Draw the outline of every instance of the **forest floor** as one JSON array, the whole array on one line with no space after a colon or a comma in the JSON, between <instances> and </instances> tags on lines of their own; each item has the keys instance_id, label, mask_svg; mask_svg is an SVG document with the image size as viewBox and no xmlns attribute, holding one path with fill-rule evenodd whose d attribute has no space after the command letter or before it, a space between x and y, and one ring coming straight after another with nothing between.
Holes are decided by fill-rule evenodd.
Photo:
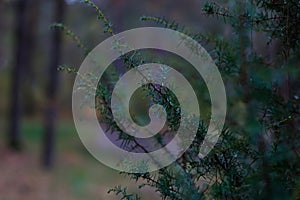
<instances>
[{"instance_id":1,"label":"forest floor","mask_svg":"<svg viewBox=\"0 0 300 200\"><path fill-rule=\"evenodd\" d=\"M129 191L140 193L143 200L158 199L158 196L149 187L139 192L137 188L138 184L134 181L103 165L89 154L82 145L71 121L67 121L59 124L58 128L57 137L55 166L49 170L43 169L41 162L42 138L43 128L42 123L36 120L27 120L24 124L22 129L24 137L24 149L20 152L15 152L8 150L4 144L4 131L1 130L0 139L0 200L75 200L79 199L92 200L96 199L100 200L121 199L113 194L106 194L109 189L119 185L128 186Z\"/></svg>"}]
</instances>

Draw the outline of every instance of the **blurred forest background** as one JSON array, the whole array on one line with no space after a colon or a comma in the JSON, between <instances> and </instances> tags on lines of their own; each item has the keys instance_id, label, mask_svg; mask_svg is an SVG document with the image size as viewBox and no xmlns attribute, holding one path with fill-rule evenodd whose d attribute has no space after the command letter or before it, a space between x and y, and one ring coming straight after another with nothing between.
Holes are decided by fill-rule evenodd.
<instances>
[{"instance_id":1,"label":"blurred forest background","mask_svg":"<svg viewBox=\"0 0 300 200\"><path fill-rule=\"evenodd\" d=\"M75 129L71 111L71 100L73 83L75 76L63 73L58 73L55 125L55 146L53 151L54 161L50 161L55 167L50 171L44 171L45 165L45 147L44 143L46 131L45 114L49 108L49 82L51 78L50 71L57 70L57 66L65 64L72 67L79 68L84 58L84 53L69 37L62 34L62 50L59 63L53 65L52 51L53 37L53 31L49 27L55 22L62 22L70 27L84 42L91 49L108 37L104 33L94 11L87 6L75 0L0 0L0 39L1 43L0 52L0 89L1 93L0 106L0 199L7 200L30 199L118 199L112 195L106 194L108 189L123 182L126 186L129 181L132 185L132 190L137 190L134 182L103 165L90 156L81 143ZM196 30L217 29L205 19L200 23L202 17L201 12L201 2L191 0L183 2L179 1L142 1L97 0L93 1L104 10L114 25L116 32L138 27L145 26L140 20L141 15L147 15L167 16L192 27ZM17 64L17 51L22 51L25 55L19 74L20 83L18 107L20 115L16 121L11 122L11 107L13 103L12 96L14 92L13 84L15 77L13 70ZM21 139L21 151L17 152L7 147L8 134L11 134L11 126L19 126L19 132ZM21 41L18 31L19 25L26 36L23 47L18 46ZM58 5L63 7L63 16L60 20L56 19Z\"/></svg>"},{"instance_id":2,"label":"blurred forest background","mask_svg":"<svg viewBox=\"0 0 300 200\"><path fill-rule=\"evenodd\" d=\"M139 190L135 181L103 165L89 155L80 141L73 122L71 108L71 100L74 75L58 72L57 67L63 65L79 68L85 56L83 52L71 38L59 31L50 29L52 22L62 22L72 29L83 41L87 48L91 49L108 37L92 9L86 5L75 0L0 0L0 7L0 142L0 200L37 199L119 199L115 196L107 193L108 189L119 184L127 185L130 190L139 194L145 199L155 199L160 197L150 188ZM93 0L101 8L112 23L116 33L129 29L145 26L158 26L153 22L142 22L139 17L146 15L163 17L174 20L196 33L212 35L217 38L232 39L233 31L232 27L221 20L207 16L203 11L204 2L199 0L170 0L166 1L156 0L130 0L126 1L116 0ZM282 49L279 42L274 41L268 45L269 38L264 33L252 32L252 47L257 54L267 59L270 63L276 62L277 56ZM245 106L240 100L229 109L229 122L237 126L245 126ZM293 61L293 66L299 66L299 58ZM295 93L299 95L299 89L293 84ZM299 125L294 128L295 132L299 131ZM231 1L222 1L229 5ZM229 96L235 92L229 91Z\"/></svg>"}]
</instances>

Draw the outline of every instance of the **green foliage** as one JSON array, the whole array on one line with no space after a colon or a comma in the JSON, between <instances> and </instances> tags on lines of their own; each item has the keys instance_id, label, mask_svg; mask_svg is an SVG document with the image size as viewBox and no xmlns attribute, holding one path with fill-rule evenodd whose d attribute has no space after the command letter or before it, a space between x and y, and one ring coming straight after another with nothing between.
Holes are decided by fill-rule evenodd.
<instances>
[{"instance_id":1,"label":"green foliage","mask_svg":"<svg viewBox=\"0 0 300 200\"><path fill-rule=\"evenodd\" d=\"M77 47L81 48L83 50L85 55L87 55L88 54L90 50L84 45L79 37L69 28L63 24L61 23L56 23L52 24L50 28L52 29L61 30L77 44Z\"/></svg>"},{"instance_id":2,"label":"green foliage","mask_svg":"<svg viewBox=\"0 0 300 200\"><path fill-rule=\"evenodd\" d=\"M120 200L140 200L141 198L136 194L129 194L128 195L126 186L125 188L122 188L121 186L118 186L114 187L115 188L109 190L108 193L112 193L112 192L116 194L117 195L121 195L121 196Z\"/></svg>"},{"instance_id":3,"label":"green foliage","mask_svg":"<svg viewBox=\"0 0 300 200\"><path fill-rule=\"evenodd\" d=\"M221 19L233 28L233 39L227 39L214 35L205 35L188 30L174 21L170 21L165 18L146 16L141 17L141 21L154 21L160 26L182 32L208 47L210 54L219 68L230 91L228 95L228 108L229 112L235 109L244 114L243 118L237 118L229 114L228 119L221 138L209 155L202 159L198 157L199 149L207 130L206 122L200 121L197 135L191 147L173 164L154 173L136 174L126 174L136 181L141 180L140 188L147 186L156 189L162 199L261 199L299 199L300 181L300 158L299 117L300 113L299 102L299 71L296 66L299 61L299 29L297 25L299 21L300 6L299 1L267 0L253 0L251 1L235 1L228 6L209 1L204 5L203 10L208 16L216 17ZM168 90L149 83L143 87L147 95L151 97L153 101L162 105L167 109L169 128L175 130L179 123L178 112L179 105L175 96ZM111 130L119 131L119 138L125 146L131 142L135 144L134 148L141 148L146 152L135 138L124 134L116 124L113 119L110 106L110 89L113 85L101 83L97 89L97 96L100 100L98 109L104 117L101 121L108 124ZM252 47L252 31L264 33L270 37L270 41L279 40L284 53L276 58L277 63L271 65L266 58L257 54ZM122 56L124 66L128 69L135 68L148 60L138 50ZM111 24L99 7L89 0L83 1L96 10L98 17L104 24L104 32L114 35ZM133 194L127 194L127 189L119 186L110 190L118 195L122 195L121 199L141 199ZM61 25L54 26L63 30L78 43L78 38ZM60 68L69 72L76 72L78 71L68 68ZM114 48L119 48L118 44Z\"/></svg>"},{"instance_id":4,"label":"green foliage","mask_svg":"<svg viewBox=\"0 0 300 200\"><path fill-rule=\"evenodd\" d=\"M112 25L106 17L102 11L93 1L89 0L83 0L84 3L90 6L95 9L96 13L97 11L97 16L99 20L101 20L104 24L104 33L108 33L112 34L113 33L112 26Z\"/></svg>"},{"instance_id":5,"label":"green foliage","mask_svg":"<svg viewBox=\"0 0 300 200\"><path fill-rule=\"evenodd\" d=\"M245 8L246 9L240 10L240 6L230 8L221 5L214 2L208 2L204 5L203 10L205 13L209 15L223 18L225 23L228 23L237 28L242 26L249 29L254 29L268 34L271 39L279 39L282 43L286 54L288 54L290 50L295 50L299 49L300 42L300 31L297 25L300 21L300 9L298 0L292 0L288 1L282 0L253 0L251 1L244 1L236 4L244 4Z\"/></svg>"}]
</instances>

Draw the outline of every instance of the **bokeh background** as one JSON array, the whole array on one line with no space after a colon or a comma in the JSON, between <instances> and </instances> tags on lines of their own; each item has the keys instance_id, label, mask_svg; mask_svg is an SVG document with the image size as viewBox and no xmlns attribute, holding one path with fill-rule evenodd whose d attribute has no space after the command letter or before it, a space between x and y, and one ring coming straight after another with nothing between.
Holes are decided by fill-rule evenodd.
<instances>
[{"instance_id":1,"label":"bokeh background","mask_svg":"<svg viewBox=\"0 0 300 200\"><path fill-rule=\"evenodd\" d=\"M79 140L72 118L71 105L72 88L75 75L62 72L58 72L54 75L58 65L63 65L78 68L85 57L84 53L71 38L63 34L60 46L56 46L55 31L50 29L51 24L55 22L63 22L79 36L87 47L91 49L108 37L103 31L103 27L97 18L94 10L80 1L72 0L0 0L0 7L0 167L0 200L12 200L27 199L33 200L60 199L64 200L71 199L119 199L115 196L107 193L108 189L120 184L129 186L129 190L139 193L145 199L154 199L158 198L153 189L147 188L138 191L137 185L134 181L103 165L90 155ZM164 1L158 0L93 0L100 7L112 23L115 32L119 32L129 29L145 26L155 26L150 22L140 22L140 17L144 15L163 17L174 20L180 24L184 25L194 32L205 33L225 37L231 37L232 29L216 19L207 17L202 11L203 2L199 0L168 0ZM265 41L265 35L253 34L254 40L253 45L258 53L272 58L277 52L276 43L268 46ZM13 130L19 133L15 136L22 141L18 144L10 144L9 136ZM235 113L237 118L242 119L242 111L238 106ZM16 93L19 93L19 101L15 102ZM20 83L20 88L15 88L15 82ZM56 52L57 48L61 48L61 52ZM51 83L54 79L56 84ZM14 147L10 149L9 144Z\"/></svg>"}]
</instances>

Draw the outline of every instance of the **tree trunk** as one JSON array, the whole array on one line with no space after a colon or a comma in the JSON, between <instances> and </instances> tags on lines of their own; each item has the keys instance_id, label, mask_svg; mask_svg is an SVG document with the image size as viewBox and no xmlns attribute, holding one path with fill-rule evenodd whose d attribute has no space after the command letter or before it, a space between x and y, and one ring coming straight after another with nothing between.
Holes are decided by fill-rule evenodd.
<instances>
[{"instance_id":1,"label":"tree trunk","mask_svg":"<svg viewBox=\"0 0 300 200\"><path fill-rule=\"evenodd\" d=\"M36 82L35 71L35 64L33 58L36 58L36 46L38 39L38 27L40 16L39 17L40 9L40 4L41 0L26 0L27 2L27 6L28 8L26 12L26 25L27 29L26 34L26 40L28 48L29 48L27 53L28 59L29 57L28 66L27 65L26 68L25 74L26 78L24 81L23 87L23 91L22 93L24 101L23 102L23 108L24 114L31 115L35 114L36 108L36 102L33 94L34 88L36 85L35 80Z\"/></svg>"},{"instance_id":2,"label":"tree trunk","mask_svg":"<svg viewBox=\"0 0 300 200\"><path fill-rule=\"evenodd\" d=\"M50 77L47 89L47 96L48 102L45 115L45 128L43 158L43 164L45 168L51 168L53 165L54 155L55 133L55 128L57 113L57 98L58 84L59 86L58 79L58 73L57 68L61 60L62 48L62 34L59 30L54 30L52 34L52 40L51 44L52 44L50 55L50 59L49 74ZM55 0L54 3L55 4L54 9L54 22L62 22L64 14L65 4L64 0Z\"/></svg>"},{"instance_id":3,"label":"tree trunk","mask_svg":"<svg viewBox=\"0 0 300 200\"><path fill-rule=\"evenodd\" d=\"M28 58L26 52L28 52L28 47L26 43L26 11L27 1L19 0L16 3L16 16L15 20L16 28L15 35L16 39L15 52L15 61L14 66L12 70L12 76L11 81L12 79L11 97L10 124L10 128L8 138L9 147L15 150L20 150L21 146L21 104L22 100L21 99L21 86L23 78L24 69L25 69L28 62Z\"/></svg>"}]
</instances>

